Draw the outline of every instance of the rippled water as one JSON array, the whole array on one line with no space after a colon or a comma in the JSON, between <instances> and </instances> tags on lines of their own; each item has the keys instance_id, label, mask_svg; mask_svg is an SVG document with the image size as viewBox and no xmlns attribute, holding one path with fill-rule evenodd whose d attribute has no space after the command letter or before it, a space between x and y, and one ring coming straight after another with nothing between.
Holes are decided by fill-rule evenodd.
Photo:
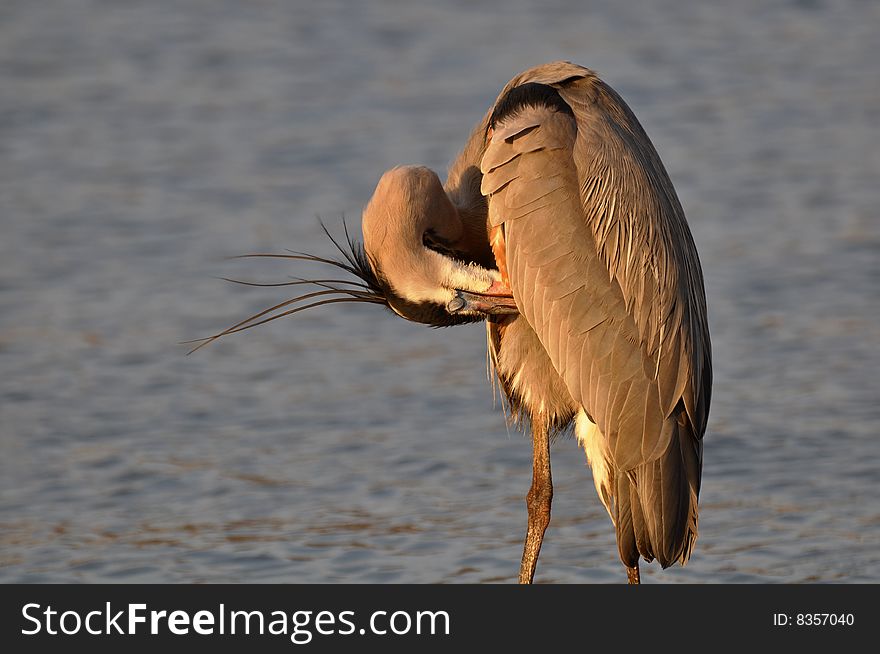
<instances>
[{"instance_id":1,"label":"rippled water","mask_svg":"<svg viewBox=\"0 0 880 654\"><path fill-rule=\"evenodd\" d=\"M530 441L506 426L485 377L484 333L480 325L437 331L410 325L375 307L329 307L228 338L188 358L178 341L209 333L285 298L281 290L228 286L218 275L273 282L311 271L280 261L224 261L226 255L291 248L331 254L314 216L336 228L343 213L357 230L360 211L382 170L399 163L423 163L443 171L502 85L518 71L560 57L594 67L627 99L655 142L681 197L703 260L711 313L717 381L705 452L701 534L690 565L665 571L645 565L645 582L877 582L880 578L878 332L880 116L876 37L880 5L867 2L540 2L434 3L400 2L3 2L0 11L0 581L512 582L517 574L530 473ZM537 576L543 582L623 582L611 528L575 443L565 439L554 446L555 505Z\"/></svg>"}]
</instances>

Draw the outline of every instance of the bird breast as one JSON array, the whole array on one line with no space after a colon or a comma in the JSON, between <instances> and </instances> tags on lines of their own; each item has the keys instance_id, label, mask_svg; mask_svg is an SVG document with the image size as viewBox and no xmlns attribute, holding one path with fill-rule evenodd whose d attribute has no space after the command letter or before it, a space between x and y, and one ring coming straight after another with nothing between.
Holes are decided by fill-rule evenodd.
<instances>
[{"instance_id":1,"label":"bird breast","mask_svg":"<svg viewBox=\"0 0 880 654\"><path fill-rule=\"evenodd\" d=\"M561 430L570 425L579 406L572 398L563 380L555 369L537 335L522 316L509 317L489 320L487 324L490 358L501 387L507 399L512 419L520 423L527 418L533 423L540 422L551 430Z\"/></svg>"}]
</instances>

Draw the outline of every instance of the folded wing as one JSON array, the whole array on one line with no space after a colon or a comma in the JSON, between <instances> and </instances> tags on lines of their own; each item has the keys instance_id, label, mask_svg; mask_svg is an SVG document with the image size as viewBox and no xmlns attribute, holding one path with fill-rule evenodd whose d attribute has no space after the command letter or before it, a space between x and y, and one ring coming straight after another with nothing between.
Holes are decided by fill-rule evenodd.
<instances>
[{"instance_id":1,"label":"folded wing","mask_svg":"<svg viewBox=\"0 0 880 654\"><path fill-rule=\"evenodd\" d=\"M489 226L503 228L510 282L518 308L538 336L570 394L600 430L613 476L607 483L623 559L637 551L664 564L687 559L696 534L696 508L711 377L711 365L702 278L694 244L672 186L649 140L623 101L588 70L566 63L529 71L511 82L502 94L490 122L491 136L481 163L483 195L488 196Z\"/></svg>"}]
</instances>

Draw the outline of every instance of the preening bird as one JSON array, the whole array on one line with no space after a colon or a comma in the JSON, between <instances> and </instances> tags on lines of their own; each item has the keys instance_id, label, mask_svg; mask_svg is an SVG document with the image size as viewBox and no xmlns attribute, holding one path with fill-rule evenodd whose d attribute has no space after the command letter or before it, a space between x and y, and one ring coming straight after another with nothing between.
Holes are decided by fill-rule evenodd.
<instances>
[{"instance_id":1,"label":"preening bird","mask_svg":"<svg viewBox=\"0 0 880 654\"><path fill-rule=\"evenodd\" d=\"M712 376L711 353L703 279L696 248L675 190L650 140L623 99L591 70L564 61L528 69L511 80L474 130L443 184L435 172L423 167L398 167L384 173L362 216L363 243L333 241L345 257L337 260L304 254L271 255L329 263L354 275L359 280L313 280L323 289L287 300L203 342L314 306L337 302L371 302L384 305L407 320L440 327L485 320L490 360L512 415L531 427L534 459L532 483L527 495L528 521L519 580L531 584L550 515L552 495L550 446L551 436L570 427L586 454L598 495L615 527L619 554L630 583L639 583L639 557L667 566L688 561L697 537L703 439L710 403Z\"/></svg>"}]
</instances>

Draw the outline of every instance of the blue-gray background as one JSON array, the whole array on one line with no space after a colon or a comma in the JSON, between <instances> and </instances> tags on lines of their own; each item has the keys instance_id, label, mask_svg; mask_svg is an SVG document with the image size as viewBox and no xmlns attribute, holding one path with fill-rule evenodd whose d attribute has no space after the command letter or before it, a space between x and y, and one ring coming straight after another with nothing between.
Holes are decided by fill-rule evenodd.
<instances>
[{"instance_id":1,"label":"blue-gray background","mask_svg":"<svg viewBox=\"0 0 880 654\"><path fill-rule=\"evenodd\" d=\"M665 571L646 565L645 582L877 582L880 578L878 283L880 144L880 67L877 62L880 3L850 1L658 2L339 2L139 2L70 0L63 2L4 1L0 15L0 581L510 582L517 573L530 473L530 443L506 425L485 378L484 332L480 326L434 331L406 323L373 306L327 307L226 339L188 358L178 341L207 334L287 297L285 290L232 287L217 275L276 282L311 270L281 260L224 261L231 254L292 248L330 255L315 215L335 227L343 213L358 232L360 211L382 171L398 163L423 163L443 172L506 80L526 67L562 57L594 68L627 99L661 153L683 203L704 263L715 355L715 392L706 444L700 539L690 565ZM537 574L543 582L623 582L611 528L576 445L566 439L553 447L557 502Z\"/></svg>"}]
</instances>

